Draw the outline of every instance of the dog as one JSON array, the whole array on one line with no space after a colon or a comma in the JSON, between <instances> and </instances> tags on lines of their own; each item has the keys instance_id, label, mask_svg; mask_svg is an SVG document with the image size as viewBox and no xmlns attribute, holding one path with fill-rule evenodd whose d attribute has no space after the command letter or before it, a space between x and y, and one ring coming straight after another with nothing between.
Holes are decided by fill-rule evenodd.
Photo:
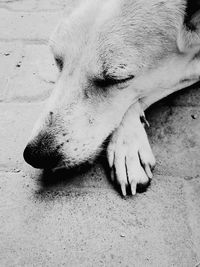
<instances>
[{"instance_id":1,"label":"dog","mask_svg":"<svg viewBox=\"0 0 200 267\"><path fill-rule=\"evenodd\" d=\"M29 141L24 151L24 160L35 168L52 169L59 167L71 168L96 157L102 149L105 140L110 136L107 152L108 161L111 171L111 178L119 184L123 196L127 195L127 188L131 189L131 194L135 196L137 184L146 184L152 177L152 169L155 164L155 159L150 146L144 125L146 121L144 112L150 105L172 93L199 81L200 65L200 7L200 1L185 0L85 0L67 18L63 18L50 38L50 46L59 70L59 76L45 109L35 126Z\"/></svg>"}]
</instances>

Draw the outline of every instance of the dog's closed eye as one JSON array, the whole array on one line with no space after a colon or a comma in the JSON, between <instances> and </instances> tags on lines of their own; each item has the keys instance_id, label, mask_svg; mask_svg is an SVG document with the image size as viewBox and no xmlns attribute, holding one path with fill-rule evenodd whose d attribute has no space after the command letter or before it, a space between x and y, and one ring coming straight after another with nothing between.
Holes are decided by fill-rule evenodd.
<instances>
[{"instance_id":1,"label":"dog's closed eye","mask_svg":"<svg viewBox=\"0 0 200 267\"><path fill-rule=\"evenodd\" d=\"M64 64L64 62L62 58L57 56L56 55L55 60L56 64L60 71L62 71Z\"/></svg>"},{"instance_id":2,"label":"dog's closed eye","mask_svg":"<svg viewBox=\"0 0 200 267\"><path fill-rule=\"evenodd\" d=\"M123 84L133 79L134 77L134 75L130 75L129 77L121 79L116 78L108 76L106 76L103 78L95 78L94 81L95 86L104 88L112 86L117 85Z\"/></svg>"}]
</instances>

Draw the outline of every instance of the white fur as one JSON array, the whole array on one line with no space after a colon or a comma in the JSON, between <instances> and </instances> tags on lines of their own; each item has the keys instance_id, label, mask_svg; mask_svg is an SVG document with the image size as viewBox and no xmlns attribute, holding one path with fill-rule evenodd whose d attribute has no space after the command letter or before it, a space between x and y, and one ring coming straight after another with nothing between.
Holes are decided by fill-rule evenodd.
<instances>
[{"instance_id":1,"label":"white fur","mask_svg":"<svg viewBox=\"0 0 200 267\"><path fill-rule=\"evenodd\" d=\"M173 92L181 89L199 80L200 64L198 58L194 59L195 54L200 50L199 31L189 33L183 23L185 4L185 0L101 0L87 0L67 18L63 19L56 29L51 38L50 45L55 56L61 58L64 62L64 66L59 76L55 89L43 114L32 135L32 140L36 139L42 129L48 129L49 134L53 135L57 144L61 144L59 151L64 157L62 164L68 167L73 166L94 157L101 150L102 144L109 135L113 133L108 150L108 156L111 167L116 167L117 181L121 185L123 194L126 194L125 185L130 184L134 195L136 186L140 182L145 183L151 175L150 167L154 165L154 158L144 129L139 119L138 102L144 109L161 98ZM125 79L134 75L134 79L104 88L96 84L95 80L103 78L103 71L114 79Z\"/></svg>"}]
</instances>

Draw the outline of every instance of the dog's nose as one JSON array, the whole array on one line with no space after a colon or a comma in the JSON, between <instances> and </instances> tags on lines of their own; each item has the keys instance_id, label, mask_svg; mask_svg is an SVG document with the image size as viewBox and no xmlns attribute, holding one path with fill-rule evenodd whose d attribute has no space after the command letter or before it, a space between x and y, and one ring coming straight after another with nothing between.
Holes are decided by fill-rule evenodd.
<instances>
[{"instance_id":1,"label":"dog's nose","mask_svg":"<svg viewBox=\"0 0 200 267\"><path fill-rule=\"evenodd\" d=\"M44 169L51 169L56 167L60 161L61 159L61 157L56 149L52 148L52 144L51 147L46 141L49 139L44 138L40 138L39 141L33 141L29 143L28 144L25 149L23 154L25 161L33 167L35 168Z\"/></svg>"},{"instance_id":2,"label":"dog's nose","mask_svg":"<svg viewBox=\"0 0 200 267\"><path fill-rule=\"evenodd\" d=\"M32 144L28 144L25 149L23 154L25 161L33 167L35 168L42 169L51 169L57 166L60 160L60 158L56 152L51 152L47 153L41 152L35 148L34 147Z\"/></svg>"}]
</instances>

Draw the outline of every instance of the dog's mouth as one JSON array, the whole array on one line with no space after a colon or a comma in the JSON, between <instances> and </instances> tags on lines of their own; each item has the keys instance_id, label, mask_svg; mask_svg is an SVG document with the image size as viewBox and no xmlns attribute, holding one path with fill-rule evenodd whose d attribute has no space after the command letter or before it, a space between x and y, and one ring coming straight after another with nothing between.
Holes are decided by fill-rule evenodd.
<instances>
[{"instance_id":1,"label":"dog's mouth","mask_svg":"<svg viewBox=\"0 0 200 267\"><path fill-rule=\"evenodd\" d=\"M41 150L35 142L30 142L26 147L23 154L24 160L30 165L35 168L40 169L49 170L54 172L58 171L62 169L66 169L70 170L71 169L80 168L80 166L91 165L93 164L102 152L106 149L110 135L103 143L99 145L96 149L85 155L81 155L81 153L77 153L76 155L66 154L60 149L58 145L54 148L50 147L46 147Z\"/></svg>"},{"instance_id":2,"label":"dog's mouth","mask_svg":"<svg viewBox=\"0 0 200 267\"><path fill-rule=\"evenodd\" d=\"M26 147L23 153L24 160L30 165L35 168L38 169L51 170L55 172L61 169L68 169L77 168L77 167L82 165L87 164L91 165L95 160L98 155L103 148L103 146L99 147L95 153L93 153L89 156L85 157L81 157L81 155L75 157L71 155L71 157L66 155L61 151L58 149L53 149L48 148L41 150L36 146L34 142L30 142Z\"/></svg>"},{"instance_id":3,"label":"dog's mouth","mask_svg":"<svg viewBox=\"0 0 200 267\"><path fill-rule=\"evenodd\" d=\"M53 172L56 172L64 169L69 170L76 169L78 166L78 168L82 168L82 166L92 165L95 161L96 158L90 158L90 159L75 163L70 163L69 161L61 160L56 166L51 168L47 168L48 171L49 169Z\"/></svg>"}]
</instances>

